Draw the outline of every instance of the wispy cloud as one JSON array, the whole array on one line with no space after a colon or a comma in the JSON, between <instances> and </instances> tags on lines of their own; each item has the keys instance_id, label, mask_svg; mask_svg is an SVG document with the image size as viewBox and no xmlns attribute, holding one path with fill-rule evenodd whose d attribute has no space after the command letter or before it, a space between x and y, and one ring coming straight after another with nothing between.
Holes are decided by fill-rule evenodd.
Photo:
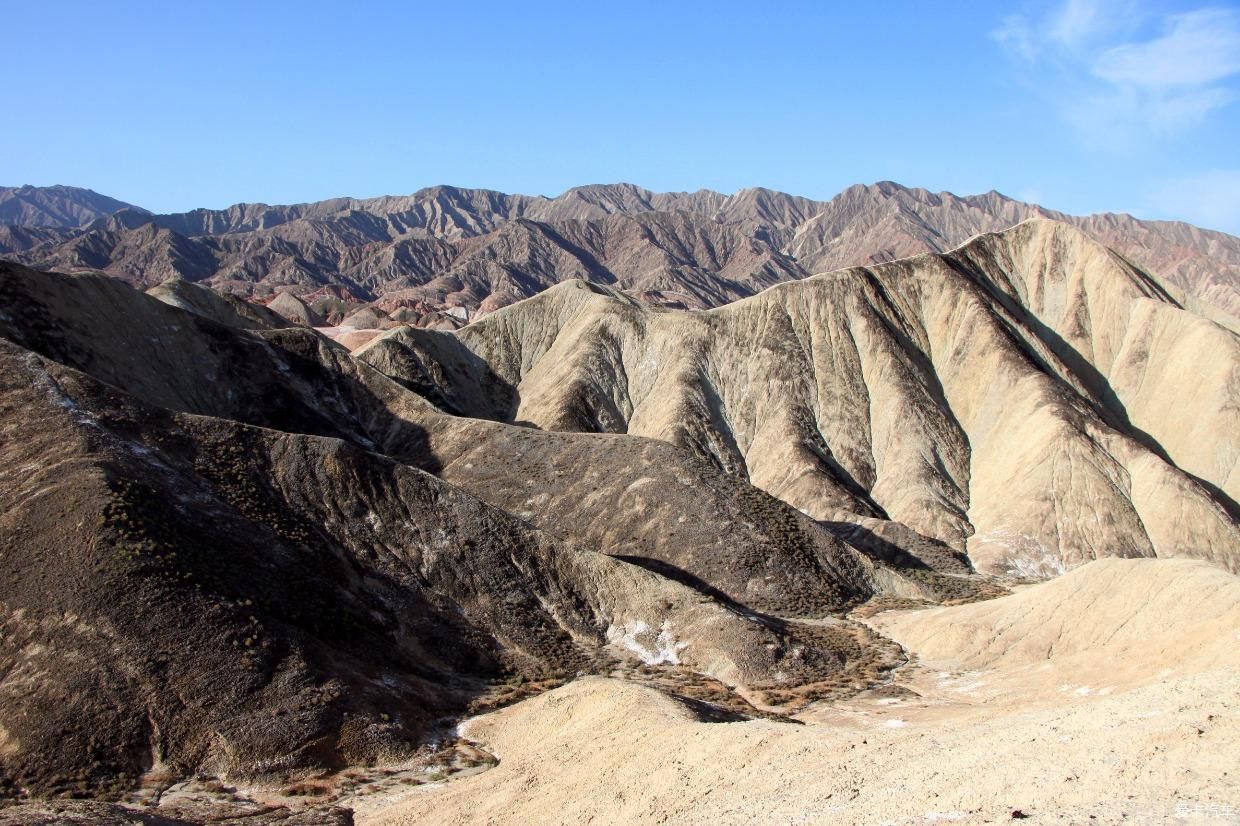
<instances>
[{"instance_id":1,"label":"wispy cloud","mask_svg":"<svg viewBox=\"0 0 1240 826\"><path fill-rule=\"evenodd\" d=\"M1039 53L1039 47L1029 22L1021 15L1012 15L1005 18L997 28L991 32L990 37L1011 52L1027 62L1032 63L1036 61Z\"/></svg>"},{"instance_id":2,"label":"wispy cloud","mask_svg":"<svg viewBox=\"0 0 1240 826\"><path fill-rule=\"evenodd\" d=\"M1221 230L1234 234L1240 233L1240 170L1214 170L1171 181L1165 182L1154 190L1149 198L1151 213L1188 221L1197 225Z\"/></svg>"},{"instance_id":3,"label":"wispy cloud","mask_svg":"<svg viewBox=\"0 0 1240 826\"><path fill-rule=\"evenodd\" d=\"M1010 16L990 34L1026 68L1030 78L1088 140L1110 147L1140 139L1191 129L1214 111L1237 100L1234 78L1240 74L1240 10L1225 8L1205 8L1178 14L1156 14L1135 3L1121 0L1067 0L1039 17Z\"/></svg>"},{"instance_id":4,"label":"wispy cloud","mask_svg":"<svg viewBox=\"0 0 1240 826\"><path fill-rule=\"evenodd\" d=\"M1115 84L1157 89L1203 86L1240 73L1240 15L1232 9L1204 9L1188 13L1169 16L1163 22L1163 34L1144 42L1126 43L1110 48L1099 57L1092 69L1096 75Z\"/></svg>"},{"instance_id":5,"label":"wispy cloud","mask_svg":"<svg viewBox=\"0 0 1240 826\"><path fill-rule=\"evenodd\" d=\"M1045 23L1046 35L1052 41L1068 48L1076 48L1087 44L1094 38L1105 33L1112 28L1117 17L1129 10L1117 8L1117 3L1104 3L1097 0L1068 0L1064 4L1049 15Z\"/></svg>"}]
</instances>

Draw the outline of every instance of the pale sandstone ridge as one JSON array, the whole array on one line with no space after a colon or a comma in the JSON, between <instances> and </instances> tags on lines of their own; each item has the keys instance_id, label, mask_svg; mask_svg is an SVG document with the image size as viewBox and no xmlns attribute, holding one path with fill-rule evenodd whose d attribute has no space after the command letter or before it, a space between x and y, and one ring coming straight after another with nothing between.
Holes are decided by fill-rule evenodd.
<instances>
[{"instance_id":1,"label":"pale sandstone ridge","mask_svg":"<svg viewBox=\"0 0 1240 826\"><path fill-rule=\"evenodd\" d=\"M916 651L923 665L942 663L969 670L998 669L1051 671L1100 684L1128 687L1156 681L1166 668L1177 674L1240 666L1237 633L1240 629L1240 581L1196 560L1106 560L1097 561L1059 578L1003 598L954 608L885 612L871 623L908 649Z\"/></svg>"},{"instance_id":2,"label":"pale sandstone ridge","mask_svg":"<svg viewBox=\"0 0 1240 826\"><path fill-rule=\"evenodd\" d=\"M306 327L322 326L325 322L302 301L290 292L281 292L271 301L266 306L268 310L295 324Z\"/></svg>"},{"instance_id":3,"label":"pale sandstone ridge","mask_svg":"<svg viewBox=\"0 0 1240 826\"><path fill-rule=\"evenodd\" d=\"M908 549L916 535L963 552L987 571L1045 577L1092 558L1110 556L1196 556L1236 570L1240 563L1236 500L1240 493L1240 337L1184 308L1158 282L1068 224L1034 219L1002 233L981 236L955 251L818 275L709 312L659 312L605 287L575 281L486 316L450 336L407 329L392 331L359 350L357 356L416 390L433 386L435 402L464 415L529 422L547 430L627 433L659 439L694 452L843 533L860 529Z\"/></svg>"},{"instance_id":4,"label":"pale sandstone ridge","mask_svg":"<svg viewBox=\"0 0 1240 826\"><path fill-rule=\"evenodd\" d=\"M1105 560L1086 565L1057 580L987 603L879 616L879 623L905 643L914 659L884 692L807 712L802 726L770 722L708 723L667 697L621 682L587 678L463 726L467 735L501 757L496 769L442 787L358 804L357 821L364 825L605 822L711 824L1008 822L1016 811L1039 822L1110 823L1131 819L1170 822L1193 807L1230 806L1240 792L1233 756L1240 747L1235 698L1240 687L1240 579L1206 564L1187 560Z\"/></svg>"},{"instance_id":5,"label":"pale sandstone ridge","mask_svg":"<svg viewBox=\"0 0 1240 826\"><path fill-rule=\"evenodd\" d=\"M174 277L146 291L150 295L167 304L210 319L224 325L246 329L276 329L290 326L290 321L283 316L260 305L246 301L235 296L219 293L205 286L194 284L178 277Z\"/></svg>"},{"instance_id":6,"label":"pale sandstone ridge","mask_svg":"<svg viewBox=\"0 0 1240 826\"><path fill-rule=\"evenodd\" d=\"M716 306L806 274L951 249L979 233L1003 230L1029 218L1049 218L1071 223L1202 303L1240 317L1240 238L1178 222L1143 221L1124 215L1071 216L1007 198L996 192L964 197L884 183L852 186L826 202L759 188L734 192L655 193L629 184L583 186L551 198L438 185L409 195L364 199L341 198L299 205L239 204L226 209L153 216L134 209L103 215L86 227L73 220L49 226L41 215L15 213L0 226L0 254L40 268L65 271L100 270L146 287L175 275L262 300L289 288L307 296L332 286L359 303L379 301L386 310L409 309L419 325L436 326L512 303L567 279L580 278L611 285L659 305L696 308Z\"/></svg>"}]
</instances>

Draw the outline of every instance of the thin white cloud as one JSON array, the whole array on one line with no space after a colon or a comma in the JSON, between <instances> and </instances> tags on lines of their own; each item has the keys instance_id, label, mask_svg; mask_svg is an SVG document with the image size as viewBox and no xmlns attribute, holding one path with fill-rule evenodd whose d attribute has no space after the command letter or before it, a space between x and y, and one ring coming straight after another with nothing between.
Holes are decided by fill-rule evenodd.
<instances>
[{"instance_id":1,"label":"thin white cloud","mask_svg":"<svg viewBox=\"0 0 1240 826\"><path fill-rule=\"evenodd\" d=\"M1135 88L1125 88L1085 94L1061 102L1062 114L1090 144L1103 148L1114 148L1128 145L1142 137L1155 137L1183 132L1200 124L1210 113L1234 101L1237 96L1228 90L1219 88L1184 90L1173 93L1149 93Z\"/></svg>"},{"instance_id":2,"label":"thin white cloud","mask_svg":"<svg viewBox=\"0 0 1240 826\"><path fill-rule=\"evenodd\" d=\"M1005 18L997 28L990 33L990 37L1013 54L1030 63L1035 62L1038 57L1038 45L1032 29L1027 19L1019 15L1012 15Z\"/></svg>"},{"instance_id":3,"label":"thin white cloud","mask_svg":"<svg viewBox=\"0 0 1240 826\"><path fill-rule=\"evenodd\" d=\"M1066 0L1046 14L1034 19L1018 16L1006 17L990 36L1026 65L1032 82L1090 142L1111 148L1138 140L1193 128L1212 112L1237 100L1234 79L1240 72L1240 10L1208 7L1185 13L1156 15L1125 0Z\"/></svg>"},{"instance_id":4,"label":"thin white cloud","mask_svg":"<svg viewBox=\"0 0 1240 826\"><path fill-rule=\"evenodd\" d=\"M1108 28L1108 21L1113 19L1114 11L1106 7L1110 4L1095 0L1069 0L1049 16L1046 22L1046 35L1053 41L1069 48L1074 48L1085 44Z\"/></svg>"},{"instance_id":5,"label":"thin white cloud","mask_svg":"<svg viewBox=\"0 0 1240 826\"><path fill-rule=\"evenodd\" d=\"M1094 75L1117 85L1153 89L1167 89L1179 87L1199 87L1220 81L1240 72L1240 14L1230 9L1204 9L1194 12L1171 16L1164 21L1164 34L1147 41L1123 44L1110 48L1101 54L1092 68Z\"/></svg>"},{"instance_id":6,"label":"thin white cloud","mask_svg":"<svg viewBox=\"0 0 1240 826\"><path fill-rule=\"evenodd\" d=\"M1032 61L1054 56L1056 52L1073 52L1095 47L1100 41L1122 39L1130 36L1148 16L1135 0L1066 0L1043 15L1032 17L1022 14L1007 15L990 34L991 38L1024 59Z\"/></svg>"},{"instance_id":7,"label":"thin white cloud","mask_svg":"<svg viewBox=\"0 0 1240 826\"><path fill-rule=\"evenodd\" d=\"M1150 196L1150 213L1188 221L1199 226L1221 230L1234 234L1240 234L1240 170L1214 170L1163 183Z\"/></svg>"}]
</instances>

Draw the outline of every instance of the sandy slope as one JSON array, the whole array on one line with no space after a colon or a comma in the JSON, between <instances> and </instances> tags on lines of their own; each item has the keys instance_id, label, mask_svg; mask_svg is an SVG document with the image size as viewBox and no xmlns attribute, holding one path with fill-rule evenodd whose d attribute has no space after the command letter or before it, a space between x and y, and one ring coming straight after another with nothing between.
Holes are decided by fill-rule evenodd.
<instances>
[{"instance_id":1,"label":"sandy slope","mask_svg":"<svg viewBox=\"0 0 1240 826\"><path fill-rule=\"evenodd\" d=\"M705 723L671 699L639 686L589 677L469 724L465 732L501 756L500 766L484 774L364 805L356 813L363 824L486 823L928 823L1009 820L1016 809L1041 822L1163 822L1196 807L1239 805L1240 725L1235 714L1240 694L1240 579L1199 562L1176 560L1107 560L1088 564L1063 577L990 603L881 616L875 623L920 654L920 662L900 672L896 688L807 713L804 725L772 722Z\"/></svg>"}]
</instances>

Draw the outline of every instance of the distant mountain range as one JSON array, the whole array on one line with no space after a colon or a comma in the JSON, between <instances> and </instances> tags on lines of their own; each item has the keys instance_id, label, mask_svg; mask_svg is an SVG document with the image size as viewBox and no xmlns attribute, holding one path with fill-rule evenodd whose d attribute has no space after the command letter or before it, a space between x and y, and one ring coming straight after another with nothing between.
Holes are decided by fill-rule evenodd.
<instances>
[{"instance_id":1,"label":"distant mountain range","mask_svg":"<svg viewBox=\"0 0 1240 826\"><path fill-rule=\"evenodd\" d=\"M951 249L977 234L1005 229L1031 217L1049 218L1074 225L1166 283L1233 316L1240 315L1240 238L1178 222L1144 221L1118 214L1071 216L992 193L963 197L886 183L853 186L826 202L760 188L735 192L654 193L630 184L583 186L553 198L438 186L407 195L364 199L342 198L296 205L239 204L226 209L157 215L86 190L63 187L0 189L0 256L42 269L103 272L147 288L175 276L265 302L284 290L320 303L316 309L335 323L362 304L370 304L382 320L447 327L538 293L556 283L576 278L612 286L652 304L690 308L714 307L814 273Z\"/></svg>"},{"instance_id":2,"label":"distant mountain range","mask_svg":"<svg viewBox=\"0 0 1240 826\"><path fill-rule=\"evenodd\" d=\"M45 187L27 186L17 187L0 187L0 224L29 227L66 228L84 227L96 220L124 210L145 214L145 210L122 201L105 196L88 189L60 185Z\"/></svg>"}]
</instances>

